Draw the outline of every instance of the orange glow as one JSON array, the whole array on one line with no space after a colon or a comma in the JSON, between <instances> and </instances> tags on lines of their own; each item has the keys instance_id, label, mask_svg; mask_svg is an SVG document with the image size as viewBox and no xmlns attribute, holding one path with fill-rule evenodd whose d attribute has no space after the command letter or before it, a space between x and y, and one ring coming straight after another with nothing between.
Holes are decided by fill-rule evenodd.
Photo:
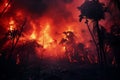
<instances>
[{"instance_id":1,"label":"orange glow","mask_svg":"<svg viewBox=\"0 0 120 80\"><path fill-rule=\"evenodd\" d=\"M10 3L9 5L7 0L2 0L4 1L0 1L1 2L0 5L0 12L4 13L7 12L10 7Z\"/></svg>"},{"instance_id":2,"label":"orange glow","mask_svg":"<svg viewBox=\"0 0 120 80\"><path fill-rule=\"evenodd\" d=\"M91 39L87 36L83 36L87 34L84 34L80 31L83 30L81 29L86 30L86 28L84 24L83 26L84 22L82 23L81 24L78 20L79 12L77 9L77 8L79 5L78 1L74 1L74 2L70 4L72 5L68 4L67 6L63 6L65 7L67 13L71 12L70 16L68 15L67 17L63 15L65 13L62 13L53 9L49 11L49 10L45 12L48 12L42 15L43 16L35 15L31 13L25 9L16 9L18 10L10 9L14 11L10 12L16 15L12 15L11 14L12 18L10 18L10 21L6 19L7 25L6 29L6 31L8 26L9 28L9 30L12 31L16 29L20 29L20 27L18 27L22 25L25 18L27 19L27 22L24 27L22 34L23 36L20 37L18 44L21 44L23 42L36 41L38 45L40 45L43 47L35 47L36 51L36 54L41 58L42 56L46 57L50 57L55 58L62 57L62 58L66 56L66 47L68 43L66 44L65 42L63 45L59 44L63 38L67 40L66 35L62 32L67 32L69 31L74 33L75 37L75 43L85 43L85 46L89 47L90 46L86 44L87 42L87 40ZM4 6L3 9L8 6L8 9L13 7L10 6L13 6L6 1L3 6ZM19 59L18 58L17 64L19 63ZM55 13L55 16L53 16L53 13ZM68 34L67 34L68 36L70 35ZM86 40L83 39L85 38ZM77 11L74 11L75 10ZM66 16L66 13L65 14Z\"/></svg>"},{"instance_id":3,"label":"orange glow","mask_svg":"<svg viewBox=\"0 0 120 80\"><path fill-rule=\"evenodd\" d=\"M51 42L53 42L53 40L49 34L50 29L50 25L48 23L45 27L45 29L43 31L43 47L45 48L49 47Z\"/></svg>"},{"instance_id":4,"label":"orange glow","mask_svg":"<svg viewBox=\"0 0 120 80\"><path fill-rule=\"evenodd\" d=\"M33 32L31 36L29 37L32 39L36 39L36 36L34 32Z\"/></svg>"},{"instance_id":5,"label":"orange glow","mask_svg":"<svg viewBox=\"0 0 120 80\"><path fill-rule=\"evenodd\" d=\"M74 32L74 28L73 30L72 26L68 26L67 32L68 31Z\"/></svg>"},{"instance_id":6,"label":"orange glow","mask_svg":"<svg viewBox=\"0 0 120 80\"><path fill-rule=\"evenodd\" d=\"M32 22L30 23L33 28L33 31L31 35L30 34L30 39L34 40L38 38L36 38L36 34L35 29L36 31L35 24Z\"/></svg>"},{"instance_id":7,"label":"orange glow","mask_svg":"<svg viewBox=\"0 0 120 80\"><path fill-rule=\"evenodd\" d=\"M8 7L6 6L10 7L11 5L7 3L5 3L5 7Z\"/></svg>"},{"instance_id":8,"label":"orange glow","mask_svg":"<svg viewBox=\"0 0 120 80\"><path fill-rule=\"evenodd\" d=\"M62 48L64 52L66 49L66 47L64 46Z\"/></svg>"},{"instance_id":9,"label":"orange glow","mask_svg":"<svg viewBox=\"0 0 120 80\"><path fill-rule=\"evenodd\" d=\"M15 23L13 19L11 19L9 23L9 30L12 31L15 29Z\"/></svg>"}]
</instances>

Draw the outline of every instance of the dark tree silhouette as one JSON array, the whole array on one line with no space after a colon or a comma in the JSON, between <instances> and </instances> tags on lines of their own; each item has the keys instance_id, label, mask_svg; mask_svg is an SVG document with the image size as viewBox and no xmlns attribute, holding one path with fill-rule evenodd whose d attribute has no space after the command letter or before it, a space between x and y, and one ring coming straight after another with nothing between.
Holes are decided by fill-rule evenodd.
<instances>
[{"instance_id":1,"label":"dark tree silhouette","mask_svg":"<svg viewBox=\"0 0 120 80\"><path fill-rule=\"evenodd\" d=\"M116 62L119 68L120 66L120 26L115 24L115 26L114 24L111 28L111 33L110 31L111 37L110 41L111 43L111 47L112 47L115 58Z\"/></svg>"}]
</instances>

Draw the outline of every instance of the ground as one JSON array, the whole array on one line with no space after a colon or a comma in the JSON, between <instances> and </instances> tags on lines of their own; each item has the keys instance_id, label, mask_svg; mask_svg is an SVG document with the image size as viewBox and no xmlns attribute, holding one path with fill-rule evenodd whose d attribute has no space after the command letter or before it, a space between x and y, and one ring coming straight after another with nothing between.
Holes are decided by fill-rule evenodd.
<instances>
[{"instance_id":1,"label":"ground","mask_svg":"<svg viewBox=\"0 0 120 80\"><path fill-rule=\"evenodd\" d=\"M120 71L119 68L118 68L114 65L107 65L101 66L98 64L88 64L74 63L70 63L66 61L55 61L45 60L43 61L37 62L32 64L31 66L31 64L23 65L10 65L5 68L5 66L2 70L2 74L0 76L0 80L120 80L119 71Z\"/></svg>"}]
</instances>

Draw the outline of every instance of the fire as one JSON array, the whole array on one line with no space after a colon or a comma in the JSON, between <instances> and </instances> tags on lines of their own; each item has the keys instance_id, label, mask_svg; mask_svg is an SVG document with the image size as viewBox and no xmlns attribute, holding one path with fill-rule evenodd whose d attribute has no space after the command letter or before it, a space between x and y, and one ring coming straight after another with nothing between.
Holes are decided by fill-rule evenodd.
<instances>
[{"instance_id":1,"label":"fire","mask_svg":"<svg viewBox=\"0 0 120 80\"><path fill-rule=\"evenodd\" d=\"M35 35L34 31L30 37L32 39L36 39L36 33Z\"/></svg>"},{"instance_id":2,"label":"fire","mask_svg":"<svg viewBox=\"0 0 120 80\"><path fill-rule=\"evenodd\" d=\"M2 15L8 11L10 9L11 5L10 3L11 1L6 0L2 1L4 2L0 1L0 14L2 11Z\"/></svg>"},{"instance_id":3,"label":"fire","mask_svg":"<svg viewBox=\"0 0 120 80\"><path fill-rule=\"evenodd\" d=\"M41 57L40 55L42 54L46 57L47 56L51 56L55 58L56 57L61 57L65 56L67 47L65 46L67 45L71 42L74 42L72 40L67 43L66 43L62 45L59 44L60 42L63 38L67 40L68 42L68 39L64 33L65 32L73 32L74 33L76 38L75 37L75 43L76 41L78 43L82 41L86 41L86 44L89 37L82 35L81 29L83 29L85 28L83 24L84 23L79 24L78 19L79 11L77 11L77 7L78 5L79 7L78 1L75 1L73 0L73 3L69 4L68 3L66 8L65 2L61 7L62 1L58 6L60 7L56 8L53 4L53 7L51 7L51 2L48 6L51 8L47 10L49 11L43 12L45 14L39 16L34 10L31 10L29 12L30 5L22 9L23 8L19 5L17 6L18 8L13 9L9 9L14 11L10 11L7 15L9 16L9 15L13 17L9 20L8 18L8 23L9 29L10 31L17 30L18 27L22 25L22 22L19 21L22 21L25 17L27 20L27 22L23 30L22 35L24 36L21 36L18 42L20 44L22 45L22 42L36 41L37 43L38 44L42 46L43 47L35 47L36 49L36 54ZM3 6L8 8L7 11L9 8L13 8L11 4L12 3L8 3L7 0L6 1ZM84 38L83 37L87 39L87 40L81 40ZM68 33L67 36L70 36L70 34ZM35 7L31 8L33 9ZM75 10L76 8L76 11L73 10ZM35 12L36 14L33 13ZM71 6L72 5L74 6ZM6 20L7 22L7 19ZM19 42L20 40L20 43ZM19 63L19 60L18 61Z\"/></svg>"},{"instance_id":4,"label":"fire","mask_svg":"<svg viewBox=\"0 0 120 80\"><path fill-rule=\"evenodd\" d=\"M8 7L6 6L10 7L11 5L7 2L6 4L5 2L5 7Z\"/></svg>"},{"instance_id":5,"label":"fire","mask_svg":"<svg viewBox=\"0 0 120 80\"><path fill-rule=\"evenodd\" d=\"M64 45L62 48L62 49L65 53L66 48Z\"/></svg>"},{"instance_id":6,"label":"fire","mask_svg":"<svg viewBox=\"0 0 120 80\"><path fill-rule=\"evenodd\" d=\"M12 31L15 29L15 23L13 19L11 18L10 22L9 23L9 30Z\"/></svg>"},{"instance_id":7,"label":"fire","mask_svg":"<svg viewBox=\"0 0 120 80\"><path fill-rule=\"evenodd\" d=\"M33 29L32 34L31 34L29 39L32 40L36 40L38 43L39 44L43 45L43 48L48 48L54 40L53 39L50 34L50 27L51 27L49 23L45 23L47 24L42 26L43 27L42 30L36 29L36 26L34 22L31 22L31 25Z\"/></svg>"},{"instance_id":8,"label":"fire","mask_svg":"<svg viewBox=\"0 0 120 80\"><path fill-rule=\"evenodd\" d=\"M50 26L48 23L45 27L45 29L43 31L43 47L46 48L50 46L50 43L54 42L53 41L52 37L49 35L50 27Z\"/></svg>"},{"instance_id":9,"label":"fire","mask_svg":"<svg viewBox=\"0 0 120 80\"><path fill-rule=\"evenodd\" d=\"M35 24L33 22L29 23L32 25L33 29L33 31L31 35L30 34L30 39L34 40L38 38L37 37L36 32L35 33L36 28Z\"/></svg>"}]
</instances>

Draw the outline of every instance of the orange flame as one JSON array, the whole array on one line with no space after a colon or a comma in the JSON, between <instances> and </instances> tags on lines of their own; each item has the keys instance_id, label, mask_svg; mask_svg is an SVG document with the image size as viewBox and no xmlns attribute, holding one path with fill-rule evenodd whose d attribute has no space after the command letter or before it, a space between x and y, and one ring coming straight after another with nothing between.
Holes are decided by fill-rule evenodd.
<instances>
[{"instance_id":1,"label":"orange flame","mask_svg":"<svg viewBox=\"0 0 120 80\"><path fill-rule=\"evenodd\" d=\"M11 18L10 22L9 23L9 30L12 31L15 29L15 23L13 19Z\"/></svg>"},{"instance_id":2,"label":"orange flame","mask_svg":"<svg viewBox=\"0 0 120 80\"><path fill-rule=\"evenodd\" d=\"M9 5L8 3L9 2L5 3L5 7L8 7L6 6L11 7L10 3Z\"/></svg>"},{"instance_id":3,"label":"orange flame","mask_svg":"<svg viewBox=\"0 0 120 80\"><path fill-rule=\"evenodd\" d=\"M43 42L43 47L46 48L50 46L50 43L54 42L53 41L52 37L49 35L50 27L50 25L48 23L45 27L45 29L43 31L43 40L42 38ZM40 39L41 39L41 38L40 37Z\"/></svg>"}]
</instances>

